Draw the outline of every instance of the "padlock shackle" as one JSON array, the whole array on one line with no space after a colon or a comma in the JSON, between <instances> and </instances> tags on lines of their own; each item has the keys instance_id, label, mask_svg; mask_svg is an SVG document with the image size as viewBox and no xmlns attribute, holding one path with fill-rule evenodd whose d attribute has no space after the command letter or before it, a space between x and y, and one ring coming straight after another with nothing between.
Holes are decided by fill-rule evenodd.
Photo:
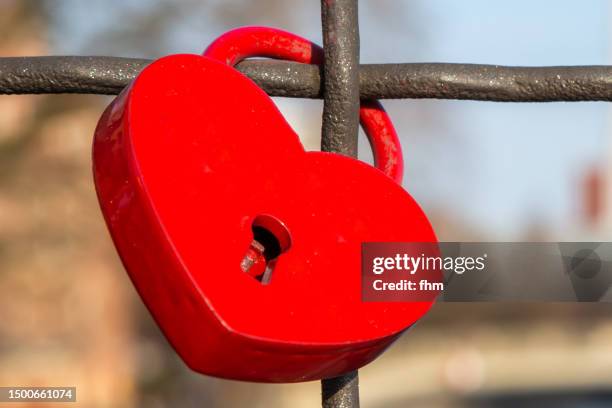
<instances>
[{"instance_id":1,"label":"padlock shackle","mask_svg":"<svg viewBox=\"0 0 612 408\"><path fill-rule=\"evenodd\" d=\"M254 57L265 57L319 65L323 62L324 56L323 49L318 45L299 36L276 28L251 26L234 29L224 33L209 45L203 55L215 59L232 66L247 58ZM360 123L367 137L373 151L374 163L376 167L399 184L401 184L403 175L403 159L400 141L389 116L377 100L362 100L360 108Z\"/></svg>"}]
</instances>

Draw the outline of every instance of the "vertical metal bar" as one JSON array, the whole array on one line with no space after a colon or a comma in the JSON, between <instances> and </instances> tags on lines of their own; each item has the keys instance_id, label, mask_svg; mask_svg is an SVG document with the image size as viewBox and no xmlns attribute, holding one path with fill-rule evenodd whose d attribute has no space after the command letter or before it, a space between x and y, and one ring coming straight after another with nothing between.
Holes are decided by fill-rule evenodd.
<instances>
[{"instance_id":1,"label":"vertical metal bar","mask_svg":"<svg viewBox=\"0 0 612 408\"><path fill-rule=\"evenodd\" d=\"M357 140L359 121L359 39L357 0L321 0L321 7L324 53L325 57L323 73L324 101L321 150L338 153L357 158ZM354 371L342 376L322 380L322 408L358 408L359 404L358 371Z\"/></svg>"},{"instance_id":2,"label":"vertical metal bar","mask_svg":"<svg viewBox=\"0 0 612 408\"><path fill-rule=\"evenodd\" d=\"M321 150L339 153L353 157L357 157L357 140L359 121L359 45L358 12L357 0L321 0L324 54L323 83L324 88L323 93L324 101Z\"/></svg>"},{"instance_id":3,"label":"vertical metal bar","mask_svg":"<svg viewBox=\"0 0 612 408\"><path fill-rule=\"evenodd\" d=\"M342 376L323 380L322 381L322 404L323 408L358 408L360 404L359 399L359 385L358 372L354 371Z\"/></svg>"}]
</instances>

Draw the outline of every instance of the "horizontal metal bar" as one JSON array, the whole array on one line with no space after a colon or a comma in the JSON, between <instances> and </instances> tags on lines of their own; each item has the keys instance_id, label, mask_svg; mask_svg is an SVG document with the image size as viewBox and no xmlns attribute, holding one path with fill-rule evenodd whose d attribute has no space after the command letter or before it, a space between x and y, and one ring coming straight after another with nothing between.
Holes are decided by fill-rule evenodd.
<instances>
[{"instance_id":1,"label":"horizontal metal bar","mask_svg":"<svg viewBox=\"0 0 612 408\"><path fill-rule=\"evenodd\" d=\"M43 57L8 57L0 58L0 94L22 94L71 93L94 94L117 94L152 60L110 57L70 56L45 56Z\"/></svg>"},{"instance_id":2,"label":"horizontal metal bar","mask_svg":"<svg viewBox=\"0 0 612 408\"><path fill-rule=\"evenodd\" d=\"M512 67L488 65L432 63L409 63L405 64L376 64L360 66L360 95L362 99L396 99L411 98L452 99L515 102L591 101L612 101L612 66L534 67ZM18 57L0 58L0 94L78 93L89 94L118 94L151 60L110 57L80 57L54 56L50 57ZM237 68L255 81L270 95L277 96L312 98L322 98L320 67L281 61L256 60L241 62Z\"/></svg>"}]
</instances>

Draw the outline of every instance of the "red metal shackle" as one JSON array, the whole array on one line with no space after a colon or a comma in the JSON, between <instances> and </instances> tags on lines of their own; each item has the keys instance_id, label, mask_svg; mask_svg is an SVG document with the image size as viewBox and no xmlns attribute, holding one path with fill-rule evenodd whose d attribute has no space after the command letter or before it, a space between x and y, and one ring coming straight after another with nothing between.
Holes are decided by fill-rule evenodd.
<instances>
[{"instance_id":1,"label":"red metal shackle","mask_svg":"<svg viewBox=\"0 0 612 408\"><path fill-rule=\"evenodd\" d=\"M302 63L320 65L323 61L323 49L316 44L294 34L278 29L266 27L244 27L229 31L219 37L208 46L203 55L210 58L216 59L232 66L249 57L267 57L277 59L290 60ZM360 112L360 123L366 134L373 152L375 166L396 182L401 185L403 174L403 160L400 142L390 118L380 103L376 100L361 101Z\"/></svg>"}]
</instances>

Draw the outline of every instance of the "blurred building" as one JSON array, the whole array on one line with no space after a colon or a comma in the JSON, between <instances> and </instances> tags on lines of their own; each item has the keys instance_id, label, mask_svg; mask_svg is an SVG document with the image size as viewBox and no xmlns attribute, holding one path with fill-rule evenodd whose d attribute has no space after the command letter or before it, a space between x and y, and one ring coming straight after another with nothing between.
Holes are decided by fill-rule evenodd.
<instances>
[{"instance_id":1,"label":"blurred building","mask_svg":"<svg viewBox=\"0 0 612 408\"><path fill-rule=\"evenodd\" d=\"M133 309L130 299L131 289L114 254L101 218L98 213L90 169L91 138L101 108L100 99L77 96L1 96L0 101L0 319L0 383L4 386L76 386L78 405L90 407L132 407L135 400L133 356ZM0 56L48 55L46 18L37 1L2 1L0 5Z\"/></svg>"}]
</instances>

